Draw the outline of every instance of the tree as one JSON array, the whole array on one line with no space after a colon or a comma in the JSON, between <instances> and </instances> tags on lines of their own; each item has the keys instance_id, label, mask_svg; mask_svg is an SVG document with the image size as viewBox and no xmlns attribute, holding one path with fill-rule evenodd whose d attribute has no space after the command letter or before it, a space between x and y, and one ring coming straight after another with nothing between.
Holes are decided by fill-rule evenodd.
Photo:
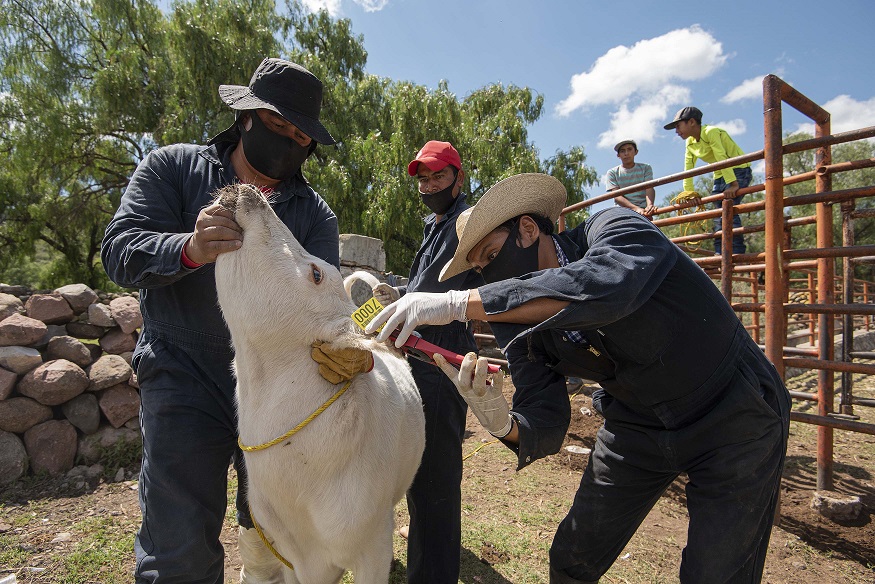
<instances>
[{"instance_id":1,"label":"tree","mask_svg":"<svg viewBox=\"0 0 875 584\"><path fill-rule=\"evenodd\" d=\"M856 161L875 158L875 144L867 140L863 140L835 145L831 150L833 163ZM865 168L832 174L832 190L841 190L875 185L875 168ZM815 149L784 155L784 175L795 175L815 170ZM875 243L875 219L870 217L854 219L854 238L857 245ZM812 224L793 228L792 235L794 248L816 248L816 226ZM815 181L812 180L784 186L784 197L815 193ZM796 218L811 216L816 213L815 205L790 206L790 216ZM835 205L833 215L835 245L841 245L841 218L840 207ZM875 275L872 264L858 264L856 270L857 276L872 280ZM785 143L792 143L812 139L811 135L801 132L785 136ZM873 198L856 199L855 208L873 208Z\"/></svg>"},{"instance_id":2,"label":"tree","mask_svg":"<svg viewBox=\"0 0 875 584\"><path fill-rule=\"evenodd\" d=\"M78 280L97 288L110 285L98 261L101 237L133 170L152 148L175 142L202 143L232 123L235 114L218 99L218 84L246 84L263 56L283 56L306 66L324 82L323 118L340 143L335 147L319 147L304 168L305 175L338 215L341 229L384 239L390 269L405 273L421 238L424 209L405 165L428 139L451 140L460 150L467 169L467 190L473 201L498 180L519 172L544 171L559 177L569 190L569 204L586 198L585 188L595 183L595 171L585 166L585 153L578 147L541 162L526 129L542 115L543 98L530 89L492 83L459 100L443 81L435 91L412 83L381 78L364 72L367 58L363 37L354 35L349 20L332 20L325 11L308 14L290 0L280 11L272 0L178 0L166 15L148 0L0 0L0 132L6 163L0 170L0 241L4 245L0 275L18 274L38 252L48 254L49 268L30 271L31 283L47 287Z\"/></svg>"}]
</instances>

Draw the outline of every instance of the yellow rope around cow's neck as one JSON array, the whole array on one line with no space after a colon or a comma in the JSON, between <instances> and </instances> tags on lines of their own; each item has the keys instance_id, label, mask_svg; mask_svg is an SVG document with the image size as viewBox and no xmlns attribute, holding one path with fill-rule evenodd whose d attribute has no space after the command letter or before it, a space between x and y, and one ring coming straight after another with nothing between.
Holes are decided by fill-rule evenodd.
<instances>
[{"instance_id":1,"label":"yellow rope around cow's neck","mask_svg":"<svg viewBox=\"0 0 875 584\"><path fill-rule=\"evenodd\" d=\"M253 514L250 505L249 508L249 515L255 529L260 538L265 545L277 559L290 569L294 571L293 565L280 554L267 539L265 535L256 521Z\"/></svg>"},{"instance_id":2,"label":"yellow rope around cow's neck","mask_svg":"<svg viewBox=\"0 0 875 584\"><path fill-rule=\"evenodd\" d=\"M345 385L302 422L281 436L268 442L255 446L245 446L238 436L238 444L241 449L247 452L263 450L269 447L279 443L289 438L302 429L323 412L342 395L346 392L353 380L349 380ZM264 544L278 560L290 569L294 570L293 565L284 558L273 546L268 540L256 520L250 506L249 511L250 518L257 533Z\"/></svg>"},{"instance_id":3,"label":"yellow rope around cow's neck","mask_svg":"<svg viewBox=\"0 0 875 584\"><path fill-rule=\"evenodd\" d=\"M342 395L346 392L353 380L349 380L346 384L309 416L296 426L281 436L270 441L256 446L247 446L243 444L241 439L238 436L238 445L243 451L248 452L263 450L281 442L289 438L302 429L323 412Z\"/></svg>"}]
</instances>

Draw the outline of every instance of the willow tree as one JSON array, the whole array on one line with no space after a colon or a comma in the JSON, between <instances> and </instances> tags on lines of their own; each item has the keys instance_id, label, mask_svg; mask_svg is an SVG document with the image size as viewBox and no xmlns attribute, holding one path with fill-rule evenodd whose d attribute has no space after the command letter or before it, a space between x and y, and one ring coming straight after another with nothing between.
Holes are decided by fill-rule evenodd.
<instances>
[{"instance_id":1,"label":"willow tree","mask_svg":"<svg viewBox=\"0 0 875 584\"><path fill-rule=\"evenodd\" d=\"M435 89L367 74L364 39L354 34L349 20L334 20L325 12L305 13L296 1L277 7L272 0L176 0L165 14L150 0L0 0L0 129L5 163L0 169L0 241L5 249L0 261L0 277L16 272L11 267L48 250L43 271L31 275L34 284L49 286L76 280L98 287L108 284L99 263L99 240L136 165L152 148L175 142L202 143L232 122L234 113L217 98L219 84L248 84L251 73L264 56L280 56L302 63L325 83L322 119L339 142L336 147L320 147L303 168L306 176L339 216L341 231L370 235L385 240L390 270L405 274L422 234L422 218L427 212L405 167L425 140L450 140L460 149L468 175L466 190L474 201L496 181L518 172L541 171L556 175L568 188L571 203L582 199L596 179L594 170L586 166L583 149L559 152L544 162L528 139L528 127L542 115L543 97L528 88L491 84L459 99L444 80Z\"/></svg>"}]
</instances>

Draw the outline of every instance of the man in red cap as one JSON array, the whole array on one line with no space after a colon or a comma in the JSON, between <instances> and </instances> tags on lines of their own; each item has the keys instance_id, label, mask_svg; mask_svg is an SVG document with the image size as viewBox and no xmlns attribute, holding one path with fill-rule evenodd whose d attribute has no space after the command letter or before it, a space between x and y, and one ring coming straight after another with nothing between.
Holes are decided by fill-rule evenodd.
<instances>
[{"instance_id":1,"label":"man in red cap","mask_svg":"<svg viewBox=\"0 0 875 584\"><path fill-rule=\"evenodd\" d=\"M461 542L461 508L462 442L466 424L467 406L452 383L436 366L415 360L409 361L423 401L426 420L426 445L421 464L407 495L410 524L408 530L408 583L453 584L458 583ZM450 142L428 141L408 165L408 173L416 179L422 202L433 212L425 218L424 239L414 259L407 286L396 287L380 284L374 288L374 296L386 306L408 292L446 292L450 290L464 290L482 285L482 278L472 271L465 271L443 282L438 280L441 269L453 256L457 247L456 218L470 207L461 193L465 178L459 153ZM461 354L477 350L472 332L464 322L454 322L448 325L420 327L416 330L427 341Z\"/></svg>"}]
</instances>

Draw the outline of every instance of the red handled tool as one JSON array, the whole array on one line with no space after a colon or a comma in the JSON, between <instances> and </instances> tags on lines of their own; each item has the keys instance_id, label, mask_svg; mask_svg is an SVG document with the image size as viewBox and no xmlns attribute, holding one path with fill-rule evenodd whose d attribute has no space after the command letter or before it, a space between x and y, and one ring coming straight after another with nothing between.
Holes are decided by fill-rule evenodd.
<instances>
[{"instance_id":1,"label":"red handled tool","mask_svg":"<svg viewBox=\"0 0 875 584\"><path fill-rule=\"evenodd\" d=\"M410 356L422 361L437 365L431 356L436 353L441 355L451 364L458 368L461 366L464 356L453 352L426 341L414 332L405 342L400 349ZM488 364L488 373L498 373L500 369L499 365ZM394 341L396 337L390 335L390 339Z\"/></svg>"}]
</instances>

